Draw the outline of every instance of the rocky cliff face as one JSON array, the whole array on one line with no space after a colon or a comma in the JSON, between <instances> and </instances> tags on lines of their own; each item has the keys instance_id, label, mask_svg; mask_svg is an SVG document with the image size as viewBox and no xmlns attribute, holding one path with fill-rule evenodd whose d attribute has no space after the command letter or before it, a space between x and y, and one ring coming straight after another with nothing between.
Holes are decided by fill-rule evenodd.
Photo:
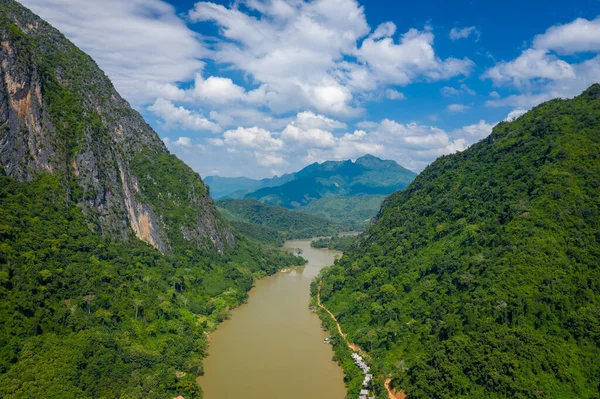
<instances>
[{"instance_id":1,"label":"rocky cliff face","mask_svg":"<svg viewBox=\"0 0 600 399\"><path fill-rule=\"evenodd\" d=\"M77 48L58 31L13 0L0 0L0 164L6 174L23 181L31 180L43 172L60 173L71 200L81 206L90 228L102 234L128 240L133 234L162 251L169 251L183 243L220 251L233 244L233 236L218 214L199 175L169 153L158 136L136 111L118 94L109 80L91 58Z\"/></svg>"}]
</instances>

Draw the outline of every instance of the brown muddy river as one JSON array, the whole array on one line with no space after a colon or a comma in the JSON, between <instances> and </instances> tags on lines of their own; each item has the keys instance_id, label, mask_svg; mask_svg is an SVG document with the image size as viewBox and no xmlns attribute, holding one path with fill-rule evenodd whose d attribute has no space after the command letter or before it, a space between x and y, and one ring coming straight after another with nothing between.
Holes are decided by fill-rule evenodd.
<instances>
[{"instance_id":1,"label":"brown muddy river","mask_svg":"<svg viewBox=\"0 0 600 399\"><path fill-rule=\"evenodd\" d=\"M308 309L310 283L322 268L332 264L336 255L342 252L310 248L310 240L292 240L285 243L285 248L300 248L303 252L302 256L309 261L307 265L257 281L250 293L248 303L234 310L230 319L221 324L211 336L209 354L204 363L205 375L199 378L206 399L344 399L346 392L341 368L332 359L333 351L331 346L322 342L329 335L321 329L319 317Z\"/></svg>"}]
</instances>

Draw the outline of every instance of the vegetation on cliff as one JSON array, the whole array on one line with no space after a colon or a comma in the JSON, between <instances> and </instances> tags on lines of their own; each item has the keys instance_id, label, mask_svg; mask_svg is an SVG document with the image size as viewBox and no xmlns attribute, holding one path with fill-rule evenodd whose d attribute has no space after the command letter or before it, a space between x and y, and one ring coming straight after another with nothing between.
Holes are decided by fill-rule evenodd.
<instances>
[{"instance_id":1,"label":"vegetation on cliff","mask_svg":"<svg viewBox=\"0 0 600 399\"><path fill-rule=\"evenodd\" d=\"M245 301L255 279L304 262L299 258L275 249L263 247L232 231L216 209L200 176L168 152L156 133L129 107L91 58L79 50L59 32L13 0L0 0L0 213L0 398L164 398L182 395L187 399L203 396L194 379L202 372L202 361L208 341L205 334L228 316L229 309Z\"/></svg>"},{"instance_id":2,"label":"vegetation on cliff","mask_svg":"<svg viewBox=\"0 0 600 399\"><path fill-rule=\"evenodd\" d=\"M365 235L336 264L323 273L322 298L327 307L334 312L351 340L370 352L378 375L390 375L394 386L406 391L410 398L533 398L598 398L600 375L600 168L600 85L595 85L573 100L555 100L542 104L515 121L500 123L489 137L461 153L439 158L405 190L394 194L385 201L376 223L368 228Z\"/></svg>"}]
</instances>

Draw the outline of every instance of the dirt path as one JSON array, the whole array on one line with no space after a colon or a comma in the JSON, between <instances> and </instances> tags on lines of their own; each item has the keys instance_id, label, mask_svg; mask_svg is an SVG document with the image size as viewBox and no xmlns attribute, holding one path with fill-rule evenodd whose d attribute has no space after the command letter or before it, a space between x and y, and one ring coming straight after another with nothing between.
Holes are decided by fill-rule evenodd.
<instances>
[{"instance_id":1,"label":"dirt path","mask_svg":"<svg viewBox=\"0 0 600 399\"><path fill-rule=\"evenodd\" d=\"M318 289L318 297L317 295L318 302L318 306L327 312L335 322L336 323L339 334L343 337L348 347L355 352L361 352L361 348L354 344L349 342L346 336L343 332L339 323L335 316L326 307L322 305L321 300L321 282L319 282Z\"/></svg>"},{"instance_id":2,"label":"dirt path","mask_svg":"<svg viewBox=\"0 0 600 399\"><path fill-rule=\"evenodd\" d=\"M327 309L321 302L321 280L318 286L318 293L317 298L318 302L318 306L327 312L335 322L337 326L338 331L345 341L348 347L355 352L360 353L364 356L366 353L357 345L349 342L340 325L337 319L332 312ZM407 397L404 391L401 390L397 392L391 388L391 378L386 378L384 385L388 394L388 399L406 399Z\"/></svg>"},{"instance_id":3,"label":"dirt path","mask_svg":"<svg viewBox=\"0 0 600 399\"><path fill-rule=\"evenodd\" d=\"M390 387L391 381L390 377L387 380L386 378L384 385L388 394L388 398L391 399L406 399L407 395L403 392L405 391L400 391L396 392Z\"/></svg>"}]
</instances>

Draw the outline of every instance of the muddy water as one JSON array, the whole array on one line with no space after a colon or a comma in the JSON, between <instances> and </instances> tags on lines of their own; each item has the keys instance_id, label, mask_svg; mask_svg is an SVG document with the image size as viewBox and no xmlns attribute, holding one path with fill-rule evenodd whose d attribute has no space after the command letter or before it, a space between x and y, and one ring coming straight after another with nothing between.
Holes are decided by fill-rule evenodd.
<instances>
[{"instance_id":1,"label":"muddy water","mask_svg":"<svg viewBox=\"0 0 600 399\"><path fill-rule=\"evenodd\" d=\"M285 243L287 249L298 248L303 251L302 256L309 261L307 265L257 281L250 294L248 303L234 310L231 319L221 324L211 336L209 355L204 364L205 375L199 378L206 399L233 399L237 398L254 399L343 399L346 395L341 368L332 360L333 352L331 346L323 343L326 333L321 329L318 317L308 309L310 282L322 268L332 264L336 255L342 255L337 251L310 248L310 240L293 240Z\"/></svg>"}]
</instances>

